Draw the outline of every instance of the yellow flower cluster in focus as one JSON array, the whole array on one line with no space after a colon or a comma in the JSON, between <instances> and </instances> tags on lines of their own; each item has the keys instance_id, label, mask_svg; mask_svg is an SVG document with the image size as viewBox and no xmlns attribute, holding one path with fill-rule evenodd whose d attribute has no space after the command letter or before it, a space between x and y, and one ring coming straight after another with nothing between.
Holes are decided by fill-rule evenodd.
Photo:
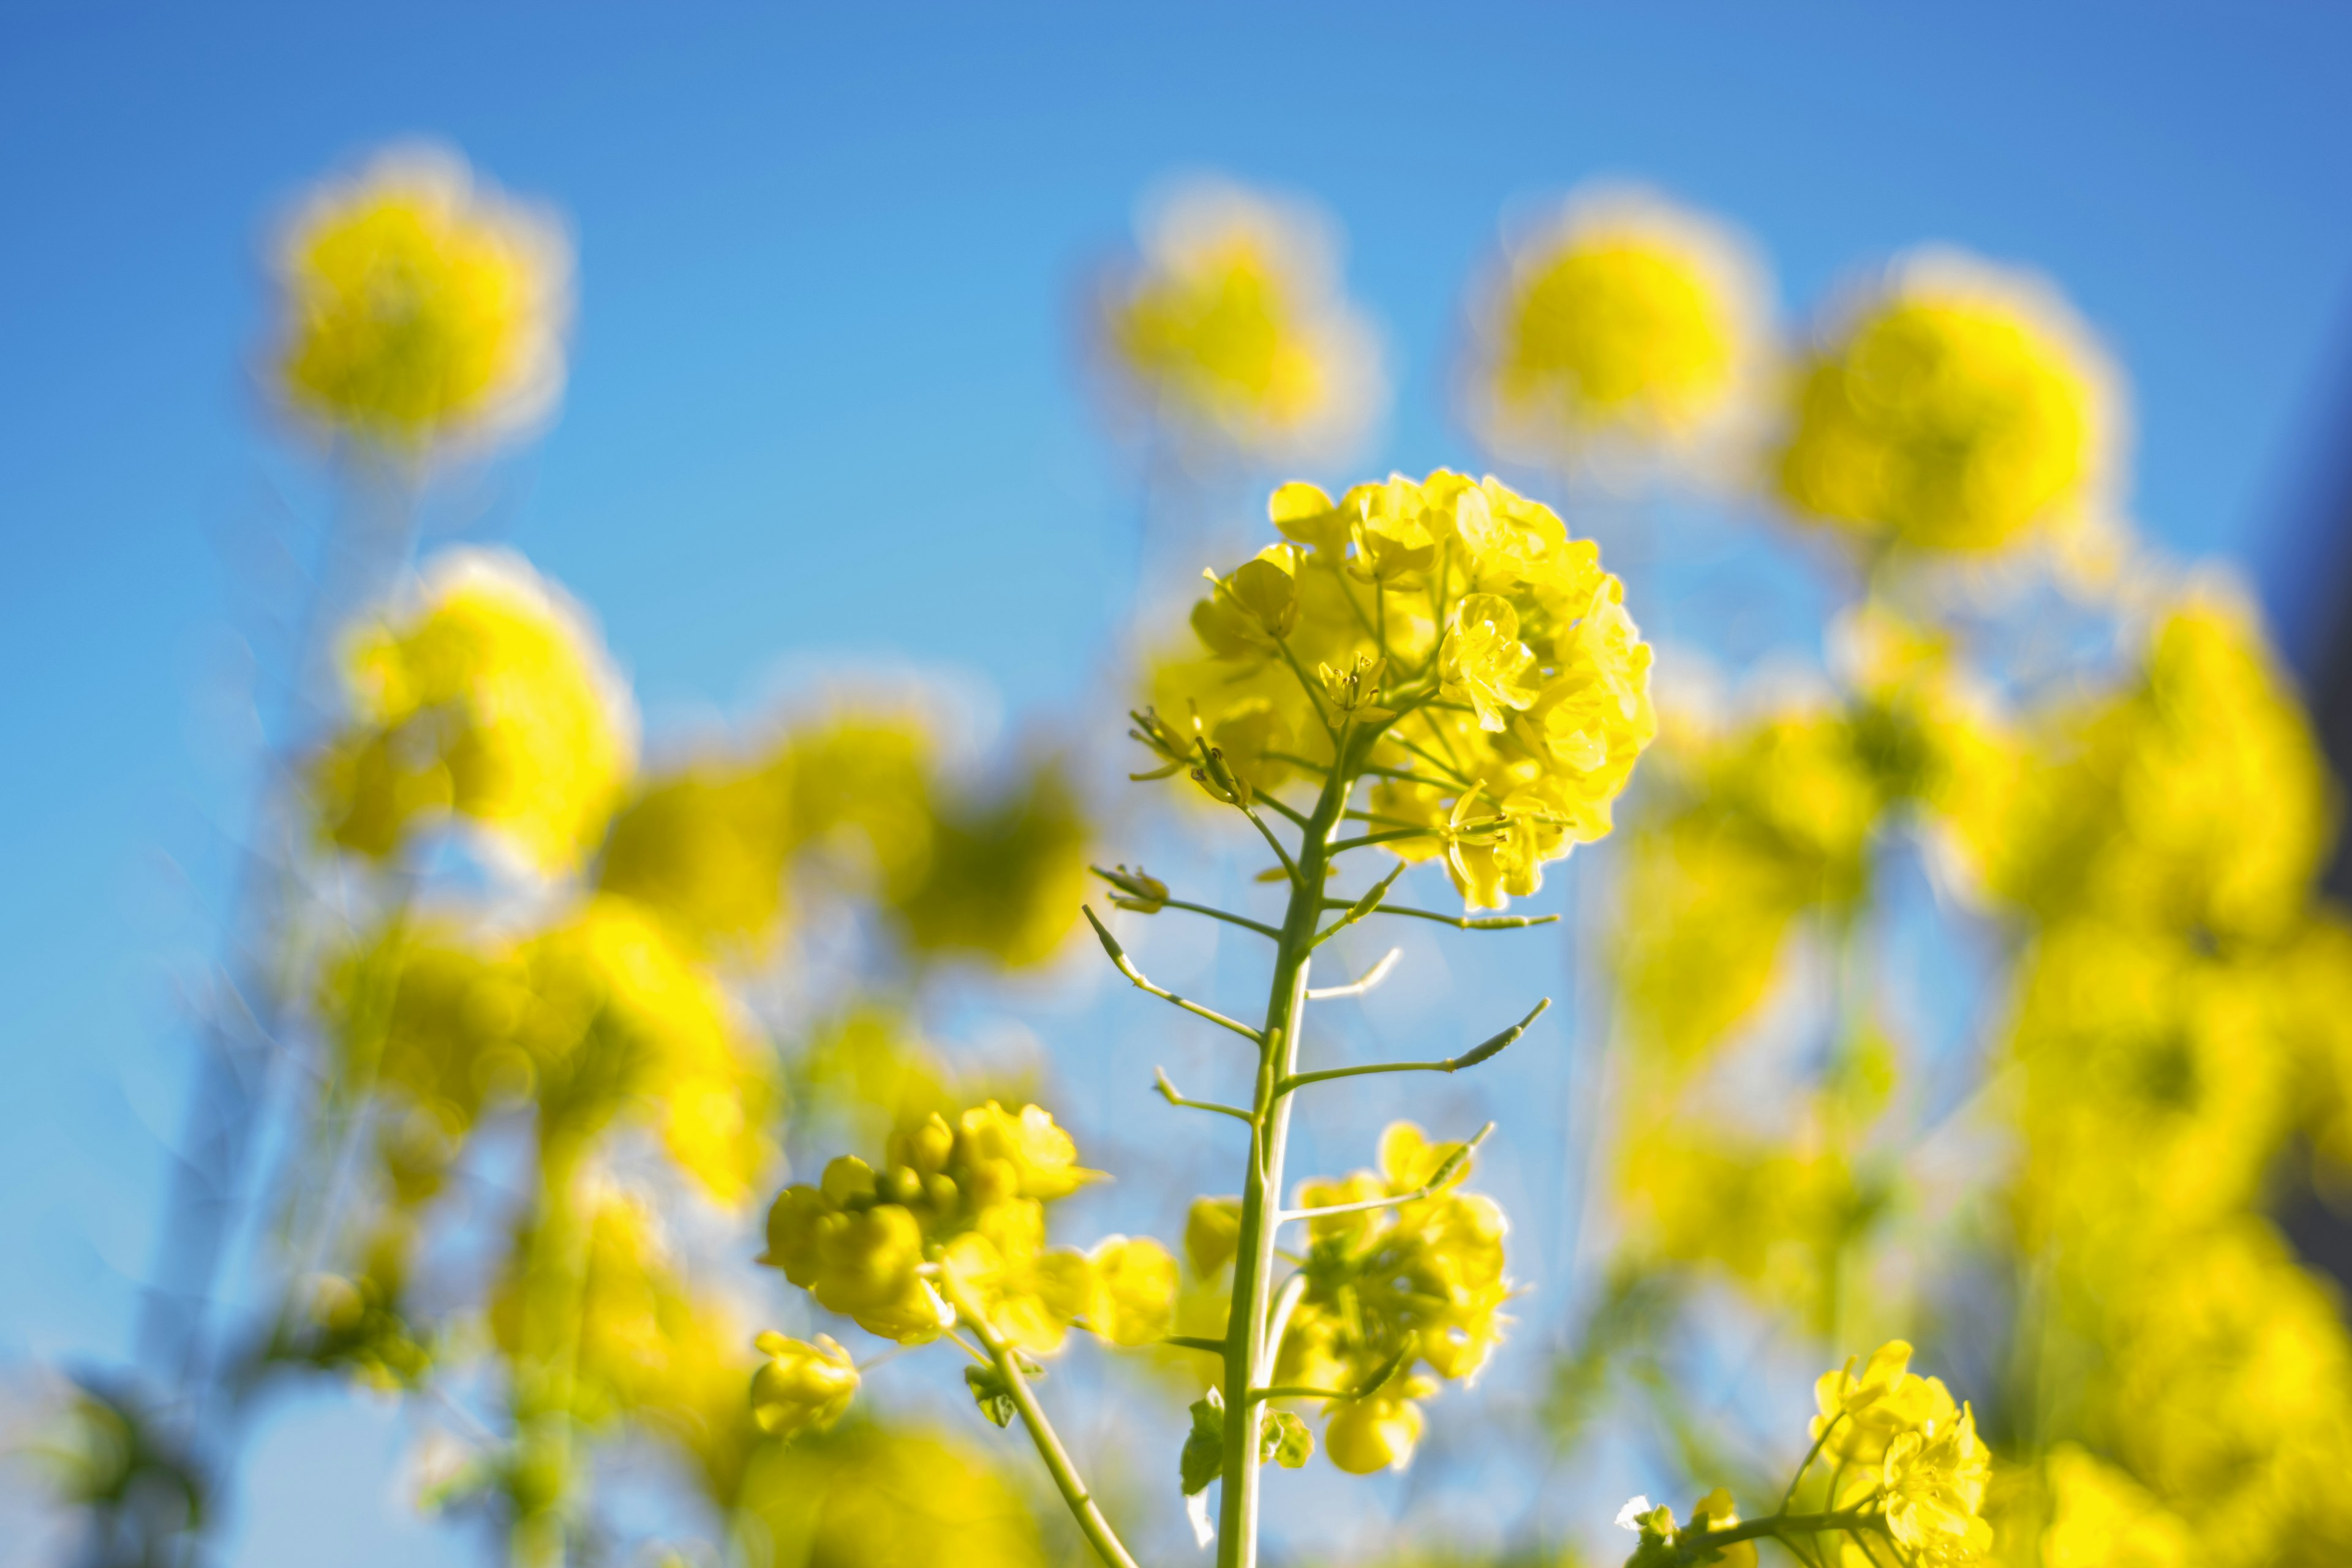
<instances>
[{"instance_id":1,"label":"yellow flower cluster in focus","mask_svg":"<svg viewBox=\"0 0 2352 1568\"><path fill-rule=\"evenodd\" d=\"M1472 1166L1463 1159L1431 1194L1397 1205L1310 1220L1303 1289L1279 1345L1273 1379L1276 1384L1322 1388L1349 1396L1328 1400L1325 1447L1335 1466L1355 1475L1406 1467L1425 1425L1419 1403L1438 1392L1440 1381L1473 1381L1500 1342L1512 1288L1504 1272L1507 1220L1492 1198L1458 1190ZM1302 1184L1297 1202L1306 1209L1407 1195L1427 1185L1464 1145L1430 1142L1418 1126L1402 1121L1388 1126L1379 1141L1379 1170ZM1221 1221L1232 1212L1221 1199L1197 1202L1186 1242L1195 1270L1213 1273L1229 1259L1232 1242Z\"/></svg>"},{"instance_id":2,"label":"yellow flower cluster in focus","mask_svg":"<svg viewBox=\"0 0 2352 1568\"><path fill-rule=\"evenodd\" d=\"M1305 452L1346 443L1373 411L1380 374L1372 333L1340 294L1331 247L1317 218L1229 185L1201 185L1176 194L1148 227L1141 268L1114 284L1101 302L1101 334L1113 363L1150 412L1181 435L1203 437L1244 451Z\"/></svg>"},{"instance_id":3,"label":"yellow flower cluster in focus","mask_svg":"<svg viewBox=\"0 0 2352 1568\"><path fill-rule=\"evenodd\" d=\"M1570 537L1559 516L1499 483L1441 470L1418 482L1400 476L1351 489L1336 502L1312 485L1292 482L1274 493L1269 514L1286 540L1217 579L1191 616L1201 656L1162 662L1150 682L1158 714L1184 715L1249 788L1266 792L1330 764L1343 723L1373 723L1383 731L1369 759L1382 777L1370 795L1369 826L1409 861L1440 857L1470 908L1498 908L1541 887L1543 866L1610 832L1612 805L1657 726L1649 694L1650 649L1623 607L1622 584L1601 569L1596 546ZM1187 742L1169 741L1162 749L1180 757Z\"/></svg>"},{"instance_id":4,"label":"yellow flower cluster in focus","mask_svg":"<svg viewBox=\"0 0 2352 1568\"><path fill-rule=\"evenodd\" d=\"M1767 352L1761 283L1742 243L1714 223L1646 194L1614 192L1581 197L1512 247L1498 280L1479 310L1482 350L1474 381L1477 418L1492 446L1529 459L1580 455L1600 443L1687 450L1696 439L1739 416Z\"/></svg>"},{"instance_id":5,"label":"yellow flower cluster in focus","mask_svg":"<svg viewBox=\"0 0 2352 1568\"><path fill-rule=\"evenodd\" d=\"M514 555L460 550L436 562L415 601L363 622L346 638L342 667L352 718L312 765L321 816L331 838L346 848L382 858L396 852L417 820L452 815L471 820L538 871L568 871L594 846L635 766L635 712L583 615Z\"/></svg>"},{"instance_id":6,"label":"yellow flower cluster in focus","mask_svg":"<svg viewBox=\"0 0 2352 1568\"><path fill-rule=\"evenodd\" d=\"M2065 308L2026 282L1958 258L1928 255L1900 268L1807 360L1777 472L1781 496L1800 513L1876 541L1940 551L1991 551L2037 529L2064 528L2095 510L2119 416L2096 350Z\"/></svg>"},{"instance_id":7,"label":"yellow flower cluster in focus","mask_svg":"<svg viewBox=\"0 0 2352 1568\"><path fill-rule=\"evenodd\" d=\"M463 163L446 154L412 151L385 155L350 183L325 187L304 205L279 242L277 262L281 321L275 365L279 394L296 411L345 435L395 451L414 452L445 438L495 436L543 414L560 388L570 268L569 247L554 224L474 184Z\"/></svg>"},{"instance_id":8,"label":"yellow flower cluster in focus","mask_svg":"<svg viewBox=\"0 0 2352 1568\"><path fill-rule=\"evenodd\" d=\"M790 1185L778 1195L768 1216L766 1260L830 1310L848 1316L872 1333L904 1343L922 1343L954 1323L957 1315L937 1280L944 1270L1009 1344L1040 1355L1058 1350L1074 1322L1120 1345L1148 1343L1169 1331L1177 1284L1175 1261L1155 1241L1109 1237L1091 1254L1045 1245L1045 1207L1098 1175L1077 1165L1075 1144L1045 1110L1031 1104L1013 1113L992 1100L950 1121L938 1114L893 1132L880 1170L845 1154L828 1163L819 1183Z\"/></svg>"}]
</instances>

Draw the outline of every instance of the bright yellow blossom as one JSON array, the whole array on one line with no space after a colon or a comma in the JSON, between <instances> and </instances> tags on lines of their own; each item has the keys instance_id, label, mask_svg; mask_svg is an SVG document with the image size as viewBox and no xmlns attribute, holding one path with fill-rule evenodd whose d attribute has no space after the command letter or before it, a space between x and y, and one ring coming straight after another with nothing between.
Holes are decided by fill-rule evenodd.
<instances>
[{"instance_id":1,"label":"bright yellow blossom","mask_svg":"<svg viewBox=\"0 0 2352 1568\"><path fill-rule=\"evenodd\" d=\"M584 615L515 555L454 550L431 565L415 599L363 620L346 636L343 668L352 721L313 765L324 826L334 842L357 852L385 858L401 848L415 819L452 814L474 822L534 869L553 873L573 868L600 838L635 763L635 714Z\"/></svg>"},{"instance_id":2,"label":"bright yellow blossom","mask_svg":"<svg viewBox=\"0 0 2352 1568\"><path fill-rule=\"evenodd\" d=\"M1817 1415L1810 1432L1833 1461L1876 1466L1885 1459L1896 1437L1906 1434L1951 1430L1957 1406L1940 1379L1916 1375L1906 1370L1914 1349L1906 1342L1895 1340L1882 1346L1856 1369L1857 1357L1850 1359L1843 1368L1823 1373L1816 1384Z\"/></svg>"},{"instance_id":3,"label":"bright yellow blossom","mask_svg":"<svg viewBox=\"0 0 2352 1568\"><path fill-rule=\"evenodd\" d=\"M1495 481L1441 471L1418 481L1398 476L1330 498L1303 483L1278 489L1268 510L1289 541L1220 580L1192 616L1199 657L1164 661L1152 676L1154 709L1179 767L1197 765L1179 754L1193 734L1218 750L1222 763L1258 792L1289 784L1300 761L1319 765L1330 756L1336 723L1380 731L1370 759L1384 770L1369 799L1377 829L1421 828L1387 845L1412 861L1443 856L1469 904L1492 908L1541 886L1541 867L1612 831L1613 804L1657 728L1649 693L1650 655L1591 542L1570 539L1558 515ZM1315 683L1318 668L1341 673L1343 689Z\"/></svg>"},{"instance_id":4,"label":"bright yellow blossom","mask_svg":"<svg viewBox=\"0 0 2352 1568\"><path fill-rule=\"evenodd\" d=\"M1905 263L1816 350L1803 370L1793 427L1778 458L1781 494L1800 513L1874 539L1932 550L1980 551L1998 548L2035 529L2063 528L2094 510L2118 418L2099 351L2066 307L2036 285L1958 257L1928 254Z\"/></svg>"},{"instance_id":5,"label":"bright yellow blossom","mask_svg":"<svg viewBox=\"0 0 2352 1568\"><path fill-rule=\"evenodd\" d=\"M1976 1435L1972 1411L1963 1404L1956 1416L1944 1409L1895 1436L1887 1447L1881 1468L1885 1517L1893 1540L1917 1561L1928 1564L1962 1563L1978 1560L1992 1546L1991 1528L1980 1515L1990 1474L1990 1456Z\"/></svg>"},{"instance_id":6,"label":"bright yellow blossom","mask_svg":"<svg viewBox=\"0 0 2352 1568\"><path fill-rule=\"evenodd\" d=\"M352 180L323 187L300 210L277 247L280 321L274 366L278 392L296 411L348 436L409 452L446 438L496 436L543 415L560 391L568 300L569 248L557 225L474 184L461 160L439 152L412 149L383 155Z\"/></svg>"}]
</instances>

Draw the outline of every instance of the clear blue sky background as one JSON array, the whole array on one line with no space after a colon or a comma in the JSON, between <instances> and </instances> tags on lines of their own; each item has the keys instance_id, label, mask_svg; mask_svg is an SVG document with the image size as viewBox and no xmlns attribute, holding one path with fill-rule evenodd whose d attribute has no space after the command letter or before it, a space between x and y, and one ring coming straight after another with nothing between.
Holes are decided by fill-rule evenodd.
<instances>
[{"instance_id":1,"label":"clear blue sky background","mask_svg":"<svg viewBox=\"0 0 2352 1568\"><path fill-rule=\"evenodd\" d=\"M1133 493L1078 395L1067 329L1073 273L1121 241L1137 191L1174 169L1213 167L1321 197L1347 226L1350 285L1385 329L1401 394L1368 468L1474 464L1442 398L1462 284L1507 202L1602 174L1638 175L1748 226L1775 260L1786 308L1801 311L1850 267L1921 240L1947 240L2050 272L2113 343L2138 389L2137 516L2163 541L2245 562L2288 615L2307 620L2317 545L2297 533L2331 414L2352 268L2352 125L2342 89L2352 21L2329 7L2074 5L866 7L858 17L714 5L121 6L11 0L0 25L0 1356L119 1353L150 1246L185 1054L164 975L203 942L241 784L211 735L247 580L226 546L318 502L318 486L256 420L241 369L259 317L256 234L305 178L391 137L449 139L502 183L568 210L580 237L582 323L562 422L491 494L502 532L597 609L655 723L744 700L782 657L890 651L976 669L1018 714L1087 694L1125 584ZM299 1538L258 1531L242 1559L295 1562Z\"/></svg>"}]
</instances>

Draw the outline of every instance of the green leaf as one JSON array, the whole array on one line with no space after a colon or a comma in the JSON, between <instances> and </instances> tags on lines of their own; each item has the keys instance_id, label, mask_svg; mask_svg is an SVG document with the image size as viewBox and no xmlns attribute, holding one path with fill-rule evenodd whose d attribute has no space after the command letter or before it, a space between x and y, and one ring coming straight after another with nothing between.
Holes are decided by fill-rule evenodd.
<instances>
[{"instance_id":1,"label":"green leaf","mask_svg":"<svg viewBox=\"0 0 2352 1568\"><path fill-rule=\"evenodd\" d=\"M1268 1409L1265 1414L1260 1431L1260 1462L1271 1460L1283 1468L1295 1469L1303 1467L1314 1451L1314 1437L1303 1419L1292 1411Z\"/></svg>"},{"instance_id":2,"label":"green leaf","mask_svg":"<svg viewBox=\"0 0 2352 1568\"><path fill-rule=\"evenodd\" d=\"M1017 1413L1017 1406L1009 1388L1001 1375L993 1367L985 1367L974 1364L965 1366L962 1376L982 1414L999 1428L1007 1427Z\"/></svg>"},{"instance_id":3,"label":"green leaf","mask_svg":"<svg viewBox=\"0 0 2352 1568\"><path fill-rule=\"evenodd\" d=\"M1182 1448L1180 1460L1181 1490L1188 1497L1202 1492L1220 1473L1223 1463L1224 1414L1221 1394L1212 1387L1203 1398L1191 1405L1192 1425Z\"/></svg>"}]
</instances>

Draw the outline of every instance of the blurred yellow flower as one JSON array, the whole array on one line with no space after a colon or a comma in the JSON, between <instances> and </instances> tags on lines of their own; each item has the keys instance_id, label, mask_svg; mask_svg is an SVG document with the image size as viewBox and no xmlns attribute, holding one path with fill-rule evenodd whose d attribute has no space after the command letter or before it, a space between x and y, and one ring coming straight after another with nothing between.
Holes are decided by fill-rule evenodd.
<instances>
[{"instance_id":1,"label":"blurred yellow flower","mask_svg":"<svg viewBox=\"0 0 2352 1568\"><path fill-rule=\"evenodd\" d=\"M1340 292L1331 226L1320 215L1222 183L1208 182L1173 192L1144 226L1141 265L1108 287L1099 303L1102 347L1146 411L1178 434L1251 453L1308 454L1347 445L1376 412L1381 393L1377 343L1369 327Z\"/></svg>"},{"instance_id":2,"label":"blurred yellow flower","mask_svg":"<svg viewBox=\"0 0 2352 1568\"><path fill-rule=\"evenodd\" d=\"M2038 1568L2188 1568L2193 1558L2192 1543L2181 1521L2128 1476L2070 1442L2054 1447L2042 1463L2049 1513L2038 1542Z\"/></svg>"},{"instance_id":3,"label":"blurred yellow flower","mask_svg":"<svg viewBox=\"0 0 2352 1568\"><path fill-rule=\"evenodd\" d=\"M2062 529L2096 511L2122 414L2101 352L2066 305L2039 283L1956 255L1927 252L1904 262L1824 338L1802 367L1790 432L1777 461L1781 495L1799 512L1871 539L1930 550L1981 551L1998 548L2035 529Z\"/></svg>"},{"instance_id":4,"label":"blurred yellow flower","mask_svg":"<svg viewBox=\"0 0 2352 1568\"><path fill-rule=\"evenodd\" d=\"M1754 387L1769 356L1768 285L1746 242L1717 223L1643 191L1618 188L1580 194L1510 246L1503 265L1475 307L1478 348L1470 390L1474 421L1496 450L1523 460L1622 458L1664 450L1689 457L1702 439L1726 431L1751 409Z\"/></svg>"},{"instance_id":5,"label":"blurred yellow flower","mask_svg":"<svg viewBox=\"0 0 2352 1568\"><path fill-rule=\"evenodd\" d=\"M770 1332L758 1336L757 1347L767 1359L753 1376L750 1394L751 1412L762 1431L787 1438L809 1430L824 1430L835 1425L847 1410L860 1384L859 1373L847 1352L828 1336L819 1335L813 1343Z\"/></svg>"},{"instance_id":6,"label":"blurred yellow flower","mask_svg":"<svg viewBox=\"0 0 2352 1568\"><path fill-rule=\"evenodd\" d=\"M718 1202L742 1203L774 1152L766 1122L776 1095L772 1075L758 1047L739 1028L731 1003L716 982L651 913L615 894L593 897L572 919L525 942L520 952L532 998L520 1038L535 1064L544 1144L568 1148L600 1131L613 1116L628 1109L655 1120L670 1159Z\"/></svg>"},{"instance_id":7,"label":"blurred yellow flower","mask_svg":"<svg viewBox=\"0 0 2352 1568\"><path fill-rule=\"evenodd\" d=\"M569 302L570 249L558 224L476 184L461 159L436 150L408 149L383 154L352 179L325 184L304 204L278 242L276 258L280 321L274 355L278 393L297 411L347 437L412 453L449 438L479 439L503 435L545 414L560 391Z\"/></svg>"},{"instance_id":8,"label":"blurred yellow flower","mask_svg":"<svg viewBox=\"0 0 2352 1568\"><path fill-rule=\"evenodd\" d=\"M346 634L342 668L352 720L313 763L313 776L324 825L334 843L379 858L397 852L416 818L452 814L468 819L533 869L552 874L574 867L598 840L635 764L635 723L633 707L583 613L511 553L454 550L432 563L415 599L362 620Z\"/></svg>"},{"instance_id":9,"label":"blurred yellow flower","mask_svg":"<svg viewBox=\"0 0 2352 1568\"><path fill-rule=\"evenodd\" d=\"M1157 1240L1113 1236L1097 1244L1091 1255L1093 1290L1086 1312L1087 1323L1097 1334L1115 1344L1134 1347L1153 1342L1171 1332L1180 1279L1176 1260Z\"/></svg>"},{"instance_id":10,"label":"blurred yellow flower","mask_svg":"<svg viewBox=\"0 0 2352 1568\"><path fill-rule=\"evenodd\" d=\"M1023 1489L983 1451L942 1433L851 1422L826 1436L767 1447L754 1458L743 1486L740 1515L771 1568L1042 1568L1049 1562Z\"/></svg>"}]
</instances>

